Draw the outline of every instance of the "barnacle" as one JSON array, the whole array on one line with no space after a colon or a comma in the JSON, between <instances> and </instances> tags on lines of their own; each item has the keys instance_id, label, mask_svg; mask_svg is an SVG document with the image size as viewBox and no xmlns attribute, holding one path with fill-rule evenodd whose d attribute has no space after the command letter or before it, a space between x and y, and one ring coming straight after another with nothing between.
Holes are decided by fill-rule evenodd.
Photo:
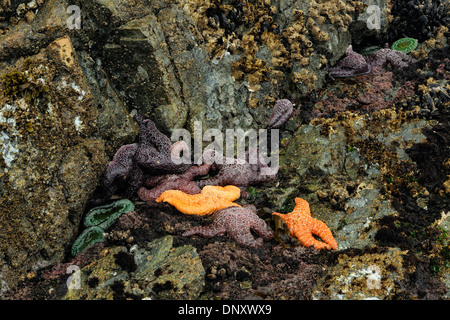
<instances>
[{"instance_id":1,"label":"barnacle","mask_svg":"<svg viewBox=\"0 0 450 320\"><path fill-rule=\"evenodd\" d=\"M10 97L14 97L22 91L21 86L27 82L27 80L24 74L16 70L14 70L10 72L3 75L2 82L2 89L4 92L5 96Z\"/></svg>"},{"instance_id":2,"label":"barnacle","mask_svg":"<svg viewBox=\"0 0 450 320\"><path fill-rule=\"evenodd\" d=\"M317 76L311 72L306 69L302 69L300 73L296 72L293 73L293 82L296 83L300 82L308 86L309 89L313 89L315 81L317 81Z\"/></svg>"}]
</instances>

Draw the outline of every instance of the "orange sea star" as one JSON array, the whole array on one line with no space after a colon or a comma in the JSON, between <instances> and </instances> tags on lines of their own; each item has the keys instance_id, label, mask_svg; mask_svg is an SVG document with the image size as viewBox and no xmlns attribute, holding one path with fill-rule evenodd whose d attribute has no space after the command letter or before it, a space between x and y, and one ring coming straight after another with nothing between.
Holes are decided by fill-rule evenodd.
<instances>
[{"instance_id":1,"label":"orange sea star","mask_svg":"<svg viewBox=\"0 0 450 320\"><path fill-rule=\"evenodd\" d=\"M295 198L296 205L293 211L287 214L281 214L276 212L272 213L279 216L283 219L290 231L303 245L308 247L313 246L317 249L332 249L336 250L338 246L330 230L324 222L311 217L309 203L303 199L299 198ZM313 235L319 236L324 242L319 241L314 238Z\"/></svg>"},{"instance_id":2,"label":"orange sea star","mask_svg":"<svg viewBox=\"0 0 450 320\"><path fill-rule=\"evenodd\" d=\"M219 209L226 208L232 206L241 206L231 201L237 200L240 196L240 189L235 186L229 185L224 187L218 186L205 186L199 194L190 195L178 190L170 190L163 192L156 202L160 202L162 201L167 202L174 206L177 210L185 214L196 215L208 215Z\"/></svg>"}]
</instances>

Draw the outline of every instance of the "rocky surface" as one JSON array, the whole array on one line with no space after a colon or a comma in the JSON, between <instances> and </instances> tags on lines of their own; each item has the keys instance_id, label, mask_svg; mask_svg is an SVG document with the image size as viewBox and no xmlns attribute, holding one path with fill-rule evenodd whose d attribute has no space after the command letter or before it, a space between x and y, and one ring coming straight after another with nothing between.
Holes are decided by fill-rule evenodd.
<instances>
[{"instance_id":1,"label":"rocky surface","mask_svg":"<svg viewBox=\"0 0 450 320\"><path fill-rule=\"evenodd\" d=\"M55 39L46 46L47 40L38 44L44 45L39 53L3 62L0 74L2 85L0 96L1 145L0 206L2 213L0 220L1 233L0 268L1 287L3 292L23 278L26 272L62 260L77 232L84 209L112 153L125 142L134 139L137 131L122 103L104 77L103 73L92 64L88 73L83 69L93 61L86 52L78 55L69 35ZM26 47L23 39L12 41L23 34L23 30L13 30L28 27L23 22L2 36L2 53L8 52L10 42ZM47 14L44 8L42 14Z\"/></svg>"},{"instance_id":2,"label":"rocky surface","mask_svg":"<svg viewBox=\"0 0 450 320\"><path fill-rule=\"evenodd\" d=\"M84 267L69 280L69 289L64 298L72 300L86 299L90 300L99 299L122 299L126 298L153 299L197 299L204 286L204 269L195 248L189 245L173 248L173 236L167 236L148 243L145 248L141 248L136 245L131 248L129 253L125 247L112 247L103 250L100 259L96 260Z\"/></svg>"},{"instance_id":3,"label":"rocky surface","mask_svg":"<svg viewBox=\"0 0 450 320\"><path fill-rule=\"evenodd\" d=\"M175 0L167 1L71 1L81 8L81 29L67 29L67 0L24 1L0 0L0 243L0 297L8 299L413 299L448 299L450 254L448 233L450 184L448 30L444 25L433 26L411 54L419 63L403 69L379 68L366 75L330 81L327 70L338 61L350 43L356 51L372 45L380 45L398 34L390 26L390 21L407 23L392 11L389 1L279 0L259 2ZM154 120L160 130L169 135L176 128L193 129L194 121L201 121L205 128L264 128L276 100L285 97L295 103L294 115L281 130L280 170L277 182L247 189L250 196L238 204L255 204L259 215L274 232L275 238L254 249L241 246L226 236L207 239L196 236L185 238L180 235L192 227L211 224L211 219L183 215L167 204L144 203L133 197L137 210L122 215L104 235L105 239L72 258L69 249L79 233L82 217L107 165L120 146L134 141L138 129L130 115L137 111ZM290 213L295 196L309 201L312 216L327 223L340 247L335 251L327 252L299 246L279 220L272 218L271 212ZM380 6L381 30L367 29L367 5Z\"/></svg>"}]
</instances>

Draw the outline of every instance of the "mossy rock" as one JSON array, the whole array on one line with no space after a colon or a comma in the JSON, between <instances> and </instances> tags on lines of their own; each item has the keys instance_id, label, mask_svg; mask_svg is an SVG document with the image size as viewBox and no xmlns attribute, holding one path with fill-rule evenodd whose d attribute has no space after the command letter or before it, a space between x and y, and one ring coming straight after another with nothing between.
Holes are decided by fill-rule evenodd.
<instances>
[{"instance_id":1,"label":"mossy rock","mask_svg":"<svg viewBox=\"0 0 450 320\"><path fill-rule=\"evenodd\" d=\"M80 286L77 288L68 288L66 295L62 298L65 300L111 300L115 299L114 284L120 282L126 285L129 278L128 273L121 268L117 263L117 255L128 250L124 247L112 247L104 250L103 249L101 258L92 262L84 267L80 271L79 278Z\"/></svg>"},{"instance_id":2,"label":"mossy rock","mask_svg":"<svg viewBox=\"0 0 450 320\"><path fill-rule=\"evenodd\" d=\"M112 203L97 207L91 209L86 215L84 220L84 224L86 227L95 226L102 228L104 230L108 229L123 213L134 211L135 207L131 201L127 199L122 199Z\"/></svg>"},{"instance_id":3,"label":"mossy rock","mask_svg":"<svg viewBox=\"0 0 450 320\"><path fill-rule=\"evenodd\" d=\"M103 250L98 259L83 267L80 271L79 279L80 283L79 288L70 288L63 299L69 300L95 300L102 299L111 300L126 297L134 299L150 298L155 299L197 299L204 288L205 271L196 249L191 244L173 248L173 236L167 236L152 241L144 248L140 248L136 245L131 248L129 252L125 247L108 247ZM119 260L119 255L126 255L136 263L136 271L131 271Z\"/></svg>"},{"instance_id":4,"label":"mossy rock","mask_svg":"<svg viewBox=\"0 0 450 320\"><path fill-rule=\"evenodd\" d=\"M104 231L102 228L95 226L91 226L83 231L75 241L72 246L71 254L74 256L83 251L90 246L94 244L99 242L103 242L105 239L103 235Z\"/></svg>"},{"instance_id":5,"label":"mossy rock","mask_svg":"<svg viewBox=\"0 0 450 320\"><path fill-rule=\"evenodd\" d=\"M137 284L143 290L144 296L160 299L196 299L203 289L205 272L201 261L195 247L188 245L173 248L173 236L167 236L162 238L154 240L144 249L135 248L133 252L137 266L137 270L133 275L133 279Z\"/></svg>"}]
</instances>

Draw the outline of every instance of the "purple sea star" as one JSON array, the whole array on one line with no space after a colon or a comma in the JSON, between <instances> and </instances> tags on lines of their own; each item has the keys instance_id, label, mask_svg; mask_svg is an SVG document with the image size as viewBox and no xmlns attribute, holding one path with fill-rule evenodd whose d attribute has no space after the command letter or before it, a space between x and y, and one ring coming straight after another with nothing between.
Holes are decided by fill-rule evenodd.
<instances>
[{"instance_id":1,"label":"purple sea star","mask_svg":"<svg viewBox=\"0 0 450 320\"><path fill-rule=\"evenodd\" d=\"M249 155L247 152L246 159L237 159L224 157L213 150L206 150L203 155L204 163L212 163L211 168L215 171L219 170L216 175L209 179L199 180L196 182L198 187L202 188L207 185L213 185L220 186L233 185L239 187L245 197L246 192L244 187L261 183L274 181L276 179L278 168L270 168L265 164L259 162L252 164L249 160Z\"/></svg>"},{"instance_id":2,"label":"purple sea star","mask_svg":"<svg viewBox=\"0 0 450 320\"><path fill-rule=\"evenodd\" d=\"M138 195L140 199L147 202L156 200L164 191L171 190L179 190L189 194L196 194L201 192L201 188L197 186L196 182L194 182L194 178L198 176L206 175L212 165L208 163L206 163L201 166L192 166L182 174L171 174L149 177L145 183L145 187L142 187L138 190ZM147 190L147 187L153 187Z\"/></svg>"},{"instance_id":3,"label":"purple sea star","mask_svg":"<svg viewBox=\"0 0 450 320\"><path fill-rule=\"evenodd\" d=\"M138 148L138 143L132 143L134 144L123 145L115 154L112 161L110 161L103 175L102 181L92 202L93 205L100 205L109 200L111 196L117 192L120 187L126 185L130 175L136 175L132 173L134 165L134 156Z\"/></svg>"},{"instance_id":4,"label":"purple sea star","mask_svg":"<svg viewBox=\"0 0 450 320\"><path fill-rule=\"evenodd\" d=\"M140 124L139 143L139 147L135 155L134 161L148 172L153 174L170 173L181 173L187 170L191 164L177 163L173 161L173 156L178 152L178 156L180 151L187 147L186 143L182 141L177 142L172 146L170 139L165 135L159 131L153 121L149 119L145 119L138 114L135 117L136 121Z\"/></svg>"},{"instance_id":5,"label":"purple sea star","mask_svg":"<svg viewBox=\"0 0 450 320\"><path fill-rule=\"evenodd\" d=\"M111 161L105 171L97 193L91 203L97 205L104 203L121 188L124 188L128 197L133 195L143 184L147 176L162 173L180 173L186 171L190 166L190 164L179 164L172 161L174 159L180 158L181 151L187 149L187 144L183 141L176 142L172 146L168 137L161 133L156 127L153 121L144 118L136 113L135 118L140 126L138 141L139 142L122 146L116 153Z\"/></svg>"},{"instance_id":6,"label":"purple sea star","mask_svg":"<svg viewBox=\"0 0 450 320\"><path fill-rule=\"evenodd\" d=\"M291 116L293 112L293 105L290 100L284 99L280 99L276 101L271 117L269 120L268 127L269 129L274 128L280 128Z\"/></svg>"},{"instance_id":7,"label":"purple sea star","mask_svg":"<svg viewBox=\"0 0 450 320\"><path fill-rule=\"evenodd\" d=\"M397 68L401 68L409 66L411 64L416 62L415 59L402 52L390 49L386 43L385 47L370 55L364 56L353 51L352 45L349 46L345 52L346 56L338 62L336 66L329 69L329 75L331 79L338 77L348 77L366 74L371 72L372 68L376 66L383 67L388 63Z\"/></svg>"},{"instance_id":8,"label":"purple sea star","mask_svg":"<svg viewBox=\"0 0 450 320\"><path fill-rule=\"evenodd\" d=\"M227 234L235 240L239 245L255 248L262 246L263 242L263 239L270 240L273 236L273 232L269 230L265 222L257 214L255 205L246 205L242 207L229 207L216 211L213 215L214 220L213 223L207 226L193 227L182 234L182 236L187 237L194 235L200 235L208 238ZM261 237L256 239L254 237L251 233L250 228Z\"/></svg>"}]
</instances>

